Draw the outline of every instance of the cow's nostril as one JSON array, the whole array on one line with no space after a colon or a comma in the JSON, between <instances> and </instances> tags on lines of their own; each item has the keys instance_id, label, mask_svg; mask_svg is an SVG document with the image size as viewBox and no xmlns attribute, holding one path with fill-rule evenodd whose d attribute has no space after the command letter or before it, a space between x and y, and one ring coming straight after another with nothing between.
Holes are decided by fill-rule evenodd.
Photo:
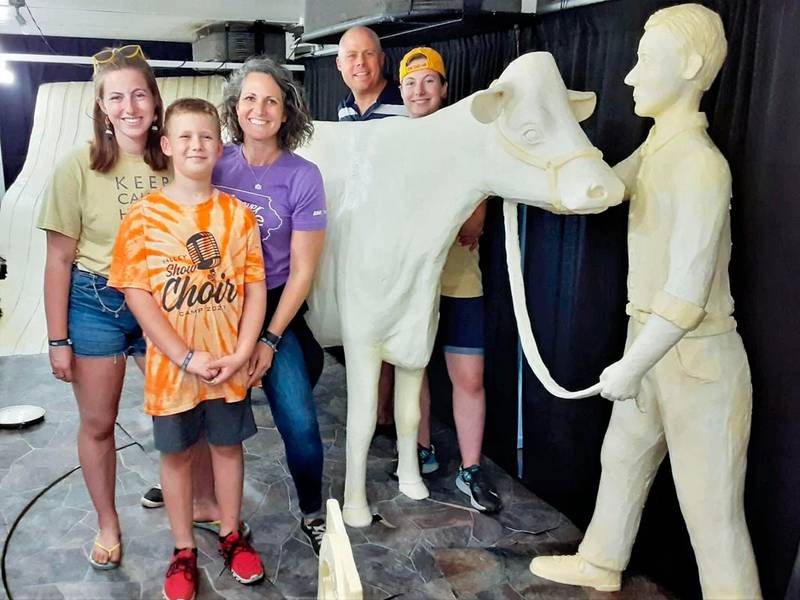
<instances>
[{"instance_id":1,"label":"cow's nostril","mask_svg":"<svg viewBox=\"0 0 800 600\"><path fill-rule=\"evenodd\" d=\"M606 190L604 186L595 184L590 186L587 190L586 194L589 199L596 200L604 200L607 198L607 194Z\"/></svg>"}]
</instances>

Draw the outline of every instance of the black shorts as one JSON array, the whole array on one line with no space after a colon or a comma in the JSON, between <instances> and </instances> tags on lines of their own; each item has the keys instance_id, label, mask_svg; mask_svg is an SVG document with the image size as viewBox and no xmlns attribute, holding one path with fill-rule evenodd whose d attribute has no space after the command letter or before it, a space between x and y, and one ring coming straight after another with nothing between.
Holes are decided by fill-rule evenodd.
<instances>
[{"instance_id":1,"label":"black shorts","mask_svg":"<svg viewBox=\"0 0 800 600\"><path fill-rule=\"evenodd\" d=\"M471 298L459 298L442 296L440 304L440 316L437 337L437 342L443 349L445 353L472 355L484 355L484 300L482 296Z\"/></svg>"},{"instance_id":2,"label":"black shorts","mask_svg":"<svg viewBox=\"0 0 800 600\"><path fill-rule=\"evenodd\" d=\"M184 451L194 445L201 437L205 437L210 445L220 446L237 445L255 434L257 430L251 406L249 395L243 401L227 403L221 399L203 401L191 410L171 415L153 417L153 429L155 448L162 453L176 453Z\"/></svg>"}]
</instances>

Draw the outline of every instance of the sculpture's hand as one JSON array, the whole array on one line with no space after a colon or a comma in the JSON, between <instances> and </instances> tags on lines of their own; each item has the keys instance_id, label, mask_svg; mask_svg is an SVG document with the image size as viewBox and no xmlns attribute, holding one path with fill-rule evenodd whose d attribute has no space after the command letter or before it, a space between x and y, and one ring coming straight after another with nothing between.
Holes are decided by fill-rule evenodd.
<instances>
[{"instance_id":1,"label":"sculpture's hand","mask_svg":"<svg viewBox=\"0 0 800 600\"><path fill-rule=\"evenodd\" d=\"M643 374L640 373L629 364L623 356L623 358L605 369L600 376L601 392L601 397L614 401L622 401L636 398L640 391Z\"/></svg>"}]
</instances>

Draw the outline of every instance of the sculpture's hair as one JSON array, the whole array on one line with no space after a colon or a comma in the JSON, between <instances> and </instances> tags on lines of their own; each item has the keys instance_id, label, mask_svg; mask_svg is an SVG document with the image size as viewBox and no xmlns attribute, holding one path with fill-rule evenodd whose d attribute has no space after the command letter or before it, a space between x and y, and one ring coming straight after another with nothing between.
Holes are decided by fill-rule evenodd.
<instances>
[{"instance_id":1,"label":"sculpture's hair","mask_svg":"<svg viewBox=\"0 0 800 600\"><path fill-rule=\"evenodd\" d=\"M221 109L222 123L234 143L243 143L244 135L238 121L237 106L245 79L249 73L262 73L272 77L281 90L286 120L281 126L278 133L278 144L281 149L294 150L305 143L312 136L314 129L313 122L304 95L302 87L294 81L290 72L270 58L265 56L250 57L238 70L232 73L223 88L223 99Z\"/></svg>"},{"instance_id":2,"label":"sculpture's hair","mask_svg":"<svg viewBox=\"0 0 800 600\"><path fill-rule=\"evenodd\" d=\"M355 31L361 31L368 35L372 40L380 53L383 53L381 42L379 36L370 28L363 26L354 26L345 31L345 32L341 37L339 41L338 55L341 56L342 50L342 43L348 35Z\"/></svg>"},{"instance_id":3,"label":"sculpture's hair","mask_svg":"<svg viewBox=\"0 0 800 600\"><path fill-rule=\"evenodd\" d=\"M702 58L703 64L695 79L702 92L706 91L712 84L722 66L727 53L727 44L722 21L718 13L698 4L682 4L662 9L651 15L645 25L645 31L651 28L663 26L679 39L687 54L696 53Z\"/></svg>"},{"instance_id":4,"label":"sculpture's hair","mask_svg":"<svg viewBox=\"0 0 800 600\"><path fill-rule=\"evenodd\" d=\"M203 99L190 97L174 100L165 111L163 134L167 136L170 122L173 117L182 114L198 114L205 115L211 118L215 128L218 137L221 137L221 131L220 118L217 109L209 102Z\"/></svg>"},{"instance_id":5,"label":"sculpture's hair","mask_svg":"<svg viewBox=\"0 0 800 600\"><path fill-rule=\"evenodd\" d=\"M113 52L110 60L95 67L93 78L95 93L95 100L93 108L93 138L90 145L90 169L102 173L110 171L117 162L119 155L119 148L115 135L106 135L106 129L112 127L107 124L106 117L96 100L103 98L105 77L109 72L127 69L140 71L155 102L155 130L149 129L144 152L144 160L154 171L164 171L168 165L168 160L160 148L160 133L163 123L163 103L154 74L141 52L130 59L119 52ZM110 47L105 50L115 50Z\"/></svg>"}]
</instances>

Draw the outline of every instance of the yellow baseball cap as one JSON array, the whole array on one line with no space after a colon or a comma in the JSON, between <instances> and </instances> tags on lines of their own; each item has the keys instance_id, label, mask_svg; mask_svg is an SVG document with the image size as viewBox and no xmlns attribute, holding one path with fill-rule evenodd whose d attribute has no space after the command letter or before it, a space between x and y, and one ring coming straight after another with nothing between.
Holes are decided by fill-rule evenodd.
<instances>
[{"instance_id":1,"label":"yellow baseball cap","mask_svg":"<svg viewBox=\"0 0 800 600\"><path fill-rule=\"evenodd\" d=\"M405 54L400 63L399 74L400 83L409 74L416 71L424 69L430 69L438 73L446 79L446 72L442 56L435 50L429 47L417 47ZM408 64L423 57L424 60L412 65Z\"/></svg>"}]
</instances>

